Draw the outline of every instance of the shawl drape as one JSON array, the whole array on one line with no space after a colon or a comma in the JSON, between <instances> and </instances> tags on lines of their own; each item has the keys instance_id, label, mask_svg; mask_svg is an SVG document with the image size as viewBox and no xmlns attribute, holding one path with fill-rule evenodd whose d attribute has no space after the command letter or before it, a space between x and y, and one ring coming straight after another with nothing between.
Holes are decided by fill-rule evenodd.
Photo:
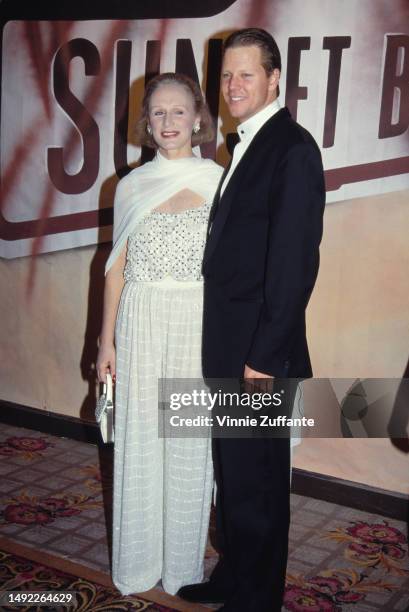
<instances>
[{"instance_id":1,"label":"shawl drape","mask_svg":"<svg viewBox=\"0 0 409 612\"><path fill-rule=\"evenodd\" d=\"M133 170L118 183L115 195L114 208L113 248L107 261L105 269L105 275L116 260L136 226L142 219L154 209L183 189L188 189L200 195L207 202L212 201L224 168L210 160L193 156L174 160L169 160L158 152L153 160Z\"/></svg>"}]
</instances>

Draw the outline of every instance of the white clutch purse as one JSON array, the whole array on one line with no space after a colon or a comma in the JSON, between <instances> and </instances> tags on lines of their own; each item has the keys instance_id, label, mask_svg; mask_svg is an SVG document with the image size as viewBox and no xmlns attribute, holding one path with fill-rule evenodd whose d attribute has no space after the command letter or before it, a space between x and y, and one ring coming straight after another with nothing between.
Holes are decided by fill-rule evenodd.
<instances>
[{"instance_id":1,"label":"white clutch purse","mask_svg":"<svg viewBox=\"0 0 409 612\"><path fill-rule=\"evenodd\" d=\"M104 443L109 443L114 442L114 412L113 389L113 384L111 374L107 373L106 377L107 382L103 384L103 391L97 402L95 413L96 422L99 424L102 438Z\"/></svg>"}]
</instances>

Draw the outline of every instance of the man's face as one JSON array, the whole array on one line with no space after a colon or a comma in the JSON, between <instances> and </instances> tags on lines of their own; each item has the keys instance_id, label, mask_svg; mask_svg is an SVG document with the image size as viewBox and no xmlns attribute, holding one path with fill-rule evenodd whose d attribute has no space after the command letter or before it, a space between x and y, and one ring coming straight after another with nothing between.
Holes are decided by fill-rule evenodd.
<instances>
[{"instance_id":1,"label":"man's face","mask_svg":"<svg viewBox=\"0 0 409 612\"><path fill-rule=\"evenodd\" d=\"M262 63L262 53L260 48L256 46L240 46L227 49L224 55L223 62L221 80L222 93L232 116L242 122L250 118L277 98L277 89L280 73L278 69L274 70L272 74L268 77Z\"/></svg>"}]
</instances>

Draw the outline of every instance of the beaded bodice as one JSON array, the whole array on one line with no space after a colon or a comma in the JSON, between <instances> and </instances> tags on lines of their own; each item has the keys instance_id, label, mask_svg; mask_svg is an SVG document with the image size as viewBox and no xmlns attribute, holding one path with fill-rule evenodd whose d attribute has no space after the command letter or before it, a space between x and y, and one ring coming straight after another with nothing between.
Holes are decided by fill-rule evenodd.
<instances>
[{"instance_id":1,"label":"beaded bodice","mask_svg":"<svg viewBox=\"0 0 409 612\"><path fill-rule=\"evenodd\" d=\"M172 213L153 211L142 220L128 239L127 256L124 272L125 281L158 281L168 277L181 281L188 281L201 280L201 268L208 220L211 204L207 203L196 208L187 209L182 212Z\"/></svg>"}]
</instances>

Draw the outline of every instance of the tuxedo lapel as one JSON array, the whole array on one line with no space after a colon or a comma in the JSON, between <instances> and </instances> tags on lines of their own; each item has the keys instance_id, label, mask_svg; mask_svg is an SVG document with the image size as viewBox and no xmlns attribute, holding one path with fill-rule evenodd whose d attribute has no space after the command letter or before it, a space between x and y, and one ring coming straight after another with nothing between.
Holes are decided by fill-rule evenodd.
<instances>
[{"instance_id":1,"label":"tuxedo lapel","mask_svg":"<svg viewBox=\"0 0 409 612\"><path fill-rule=\"evenodd\" d=\"M212 254L217 243L226 221L231 207L232 198L227 195L232 191L231 186L233 176L232 176L222 196L217 203L214 211L213 220L209 223L207 240L204 253L203 264L205 265Z\"/></svg>"},{"instance_id":2,"label":"tuxedo lapel","mask_svg":"<svg viewBox=\"0 0 409 612\"><path fill-rule=\"evenodd\" d=\"M240 184L241 177L246 170L248 160L257 153L257 148L264 139L270 137L271 132L276 130L276 127L283 118L289 116L289 112L286 108L282 108L263 125L254 137L230 178L229 182L220 198L220 192L223 181L231 164L231 160L222 177L213 204L209 221L207 241L204 253L203 265L205 265L213 253L219 240L228 217L236 191Z\"/></svg>"},{"instance_id":3,"label":"tuxedo lapel","mask_svg":"<svg viewBox=\"0 0 409 612\"><path fill-rule=\"evenodd\" d=\"M220 201L220 196L221 188L226 177L229 171L232 162L231 158L225 169L222 175L217 188L213 201L209 216L209 219L207 231L207 238L209 237L211 230L213 222L217 213Z\"/></svg>"}]
</instances>

